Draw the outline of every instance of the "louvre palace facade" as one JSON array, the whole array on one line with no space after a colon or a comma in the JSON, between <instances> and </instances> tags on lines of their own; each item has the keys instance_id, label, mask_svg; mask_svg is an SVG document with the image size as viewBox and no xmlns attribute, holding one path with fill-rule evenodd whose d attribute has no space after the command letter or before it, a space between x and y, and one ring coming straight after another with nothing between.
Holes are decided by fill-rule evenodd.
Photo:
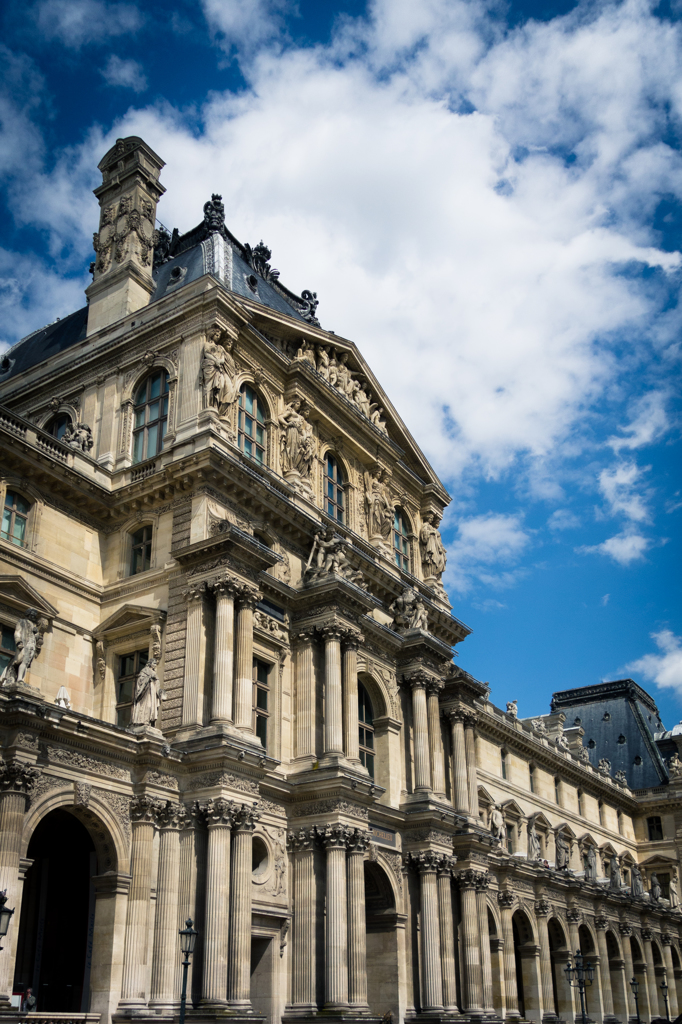
<instances>
[{"instance_id":1,"label":"louvre palace facade","mask_svg":"<svg viewBox=\"0 0 682 1024\"><path fill-rule=\"evenodd\" d=\"M630 679L554 694L548 715L525 720L512 699L504 710L488 701L488 687L465 671L467 627L455 617L442 583L446 557L438 527L449 497L355 345L320 326L315 292L293 293L281 283L265 244L243 245L229 232L220 195L207 199L199 225L184 234L157 225L163 161L138 137L119 140L101 161L100 218L86 306L25 338L0 357L0 745L0 884L14 913L0 956L0 1014L11 1020L31 987L37 1020L178 1019L182 976L178 931L190 917L199 936L189 970L188 1020L391 1019L576 1021L581 1004L563 969L579 948L595 969L586 1009L597 1024L677 1015L682 1006L682 921L678 865L682 818L682 735L666 731L651 697Z\"/></svg>"}]
</instances>

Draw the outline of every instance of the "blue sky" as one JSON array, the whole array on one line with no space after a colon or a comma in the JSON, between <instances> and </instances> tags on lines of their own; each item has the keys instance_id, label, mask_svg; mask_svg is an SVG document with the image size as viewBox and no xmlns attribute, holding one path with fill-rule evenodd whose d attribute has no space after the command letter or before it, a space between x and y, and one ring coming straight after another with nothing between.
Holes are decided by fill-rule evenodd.
<instances>
[{"instance_id":1,"label":"blue sky","mask_svg":"<svg viewBox=\"0 0 682 1024\"><path fill-rule=\"evenodd\" d=\"M223 193L229 227L243 241L266 240L287 286L317 290L321 324L357 342L454 497L442 526L449 552L446 580L455 613L475 630L459 651L459 664L491 684L496 704L517 697L521 716L546 712L551 691L631 674L654 693L668 725L682 718L682 626L680 622L680 315L682 45L678 2L581 3L376 0L372 3L317 0L181 0L173 5L95 0L38 0L4 6L0 36L0 347L82 305L97 218L97 162L117 136L140 133L167 162L159 220L185 231L200 220L202 204L214 190Z\"/></svg>"}]
</instances>

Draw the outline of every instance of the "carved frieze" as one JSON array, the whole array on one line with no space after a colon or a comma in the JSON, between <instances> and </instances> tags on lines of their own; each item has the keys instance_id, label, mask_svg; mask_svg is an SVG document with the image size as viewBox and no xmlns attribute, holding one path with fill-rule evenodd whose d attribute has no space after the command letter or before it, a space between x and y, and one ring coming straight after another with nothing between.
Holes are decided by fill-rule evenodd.
<instances>
[{"instance_id":1,"label":"carved frieze","mask_svg":"<svg viewBox=\"0 0 682 1024\"><path fill-rule=\"evenodd\" d=\"M130 781L130 771L109 763L72 750L59 747L47 746L47 752L48 760L71 768L76 768L122 780Z\"/></svg>"}]
</instances>

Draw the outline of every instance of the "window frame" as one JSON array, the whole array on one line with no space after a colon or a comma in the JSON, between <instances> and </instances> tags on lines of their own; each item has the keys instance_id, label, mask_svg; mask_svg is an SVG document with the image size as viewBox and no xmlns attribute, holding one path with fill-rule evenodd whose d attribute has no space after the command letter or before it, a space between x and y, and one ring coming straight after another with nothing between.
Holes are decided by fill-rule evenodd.
<instances>
[{"instance_id":1,"label":"window frame","mask_svg":"<svg viewBox=\"0 0 682 1024\"><path fill-rule=\"evenodd\" d=\"M392 539L394 560L401 571L412 573L411 530L411 525L408 517L404 510L401 506L397 506L394 510L394 520L392 530ZM402 549L399 547L398 540L402 541ZM402 564L403 560L407 564ZM402 529L397 528L399 525Z\"/></svg>"},{"instance_id":2,"label":"window frame","mask_svg":"<svg viewBox=\"0 0 682 1024\"><path fill-rule=\"evenodd\" d=\"M31 513L35 502L25 496L20 489L7 485L2 496L2 520L0 524L0 539L21 548L29 548L29 530ZM12 537L17 519L23 521L24 527L20 540ZM24 502L27 507L25 512L17 510L16 502L17 498ZM9 507L6 500L11 496L15 503ZM9 512L7 533L4 527L6 515Z\"/></svg>"},{"instance_id":3,"label":"window frame","mask_svg":"<svg viewBox=\"0 0 682 1024\"><path fill-rule=\"evenodd\" d=\"M323 510L334 522L347 527L347 512L346 489L348 482L345 471L340 459L329 449L324 456L323 485ZM336 477L328 475L330 462L334 465L336 472ZM331 486L334 490L334 496L330 496L329 491ZM342 499L339 503L339 493Z\"/></svg>"},{"instance_id":4,"label":"window frame","mask_svg":"<svg viewBox=\"0 0 682 1024\"><path fill-rule=\"evenodd\" d=\"M509 775L508 752L506 749L502 748L500 751L501 777L504 781L509 781Z\"/></svg>"},{"instance_id":5,"label":"window frame","mask_svg":"<svg viewBox=\"0 0 682 1024\"><path fill-rule=\"evenodd\" d=\"M16 626L8 624L4 621L0 623L0 675L4 671L5 667L12 661L16 652L16 643L14 639L14 633ZM11 647L5 646L5 641L7 633L11 638Z\"/></svg>"},{"instance_id":6,"label":"window frame","mask_svg":"<svg viewBox=\"0 0 682 1024\"><path fill-rule=\"evenodd\" d=\"M51 416L43 428L45 432L49 434L58 440L62 440L67 429L73 427L73 418L69 413L61 411ZM55 427L59 424L60 421L66 421L63 428L60 433L55 431Z\"/></svg>"},{"instance_id":7,"label":"window frame","mask_svg":"<svg viewBox=\"0 0 682 1024\"><path fill-rule=\"evenodd\" d=\"M145 649L139 649L123 652L116 655L118 659L115 683L115 707L116 725L120 728L127 728L130 722L134 700L134 683L139 673L149 660L149 647ZM129 682L132 681L130 699L121 699L121 685ZM124 675L122 671L124 660L133 657L133 672ZM128 721L121 721L121 712L128 710ZM143 655L144 661L140 660Z\"/></svg>"},{"instance_id":8,"label":"window frame","mask_svg":"<svg viewBox=\"0 0 682 1024\"><path fill-rule=\"evenodd\" d=\"M273 689L271 679L273 664L254 654L252 669L253 688L252 705L252 717L254 734L261 739L263 749L267 752L272 743L269 726L272 715L272 707ZM265 707L259 705L258 698L261 693L265 693ZM264 670L265 679L259 678L259 667ZM264 736L260 735L259 728L259 723L263 723L262 729Z\"/></svg>"},{"instance_id":9,"label":"window frame","mask_svg":"<svg viewBox=\"0 0 682 1024\"><path fill-rule=\"evenodd\" d=\"M647 816L647 833L649 842L660 842L664 840L663 825L662 816L658 815ZM652 832L655 828L661 834L656 837L652 836ZM657 824L652 824L657 822Z\"/></svg>"},{"instance_id":10,"label":"window frame","mask_svg":"<svg viewBox=\"0 0 682 1024\"><path fill-rule=\"evenodd\" d=\"M374 780L376 776L375 768L376 756L376 729L374 723L375 715L373 703L369 692L362 682L358 681L358 746L361 765L366 769L370 777ZM366 719L365 714L367 705L370 710L370 721ZM371 737L371 744L366 742L368 736Z\"/></svg>"},{"instance_id":11,"label":"window frame","mask_svg":"<svg viewBox=\"0 0 682 1024\"><path fill-rule=\"evenodd\" d=\"M237 405L237 446L242 454L257 465L267 467L268 463L267 428L267 421L269 417L268 407L259 390L249 381L245 381L240 387ZM246 397L247 390L253 394L255 414L248 412L243 402ZM256 432L255 436L246 432L244 428L244 422L247 418L256 424ZM251 453L247 452L245 446L247 442L262 452L262 458L258 459ZM258 441L258 432L259 426L262 431L262 441Z\"/></svg>"},{"instance_id":12,"label":"window frame","mask_svg":"<svg viewBox=\"0 0 682 1024\"><path fill-rule=\"evenodd\" d=\"M170 391L169 374L165 367L155 367L136 388L133 399L132 412L132 464L136 466L158 456L163 451L164 441L168 431L168 424L170 400ZM163 413L152 420L148 420L147 410L157 402ZM156 449L153 453L149 451L149 428L156 428ZM158 396L152 396L151 391L152 383L159 376L161 380ZM136 457L137 439L140 435L142 439L140 458ZM137 420L140 412L143 412L143 422L138 425ZM142 402L138 400L143 388L146 396Z\"/></svg>"},{"instance_id":13,"label":"window frame","mask_svg":"<svg viewBox=\"0 0 682 1024\"><path fill-rule=\"evenodd\" d=\"M153 566L152 558L153 554L154 532L154 526L148 523L142 525L135 531L130 533L130 541L129 576L135 576L150 570ZM135 568L137 550L140 549L143 555L143 568ZM136 543L135 538L142 533L142 539ZM143 554L148 548L148 560ZM149 537L145 536L149 530ZM144 565L147 560L148 564Z\"/></svg>"},{"instance_id":14,"label":"window frame","mask_svg":"<svg viewBox=\"0 0 682 1024\"><path fill-rule=\"evenodd\" d=\"M530 762L528 766L529 774L529 790L532 794L536 795L536 784L535 769L535 765Z\"/></svg>"}]
</instances>

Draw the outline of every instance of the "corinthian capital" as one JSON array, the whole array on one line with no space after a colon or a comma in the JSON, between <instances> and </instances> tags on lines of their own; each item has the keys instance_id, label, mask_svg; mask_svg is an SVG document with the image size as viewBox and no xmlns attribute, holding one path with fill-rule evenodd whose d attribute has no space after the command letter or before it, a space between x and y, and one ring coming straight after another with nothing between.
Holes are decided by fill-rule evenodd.
<instances>
[{"instance_id":1,"label":"corinthian capital","mask_svg":"<svg viewBox=\"0 0 682 1024\"><path fill-rule=\"evenodd\" d=\"M289 850L293 853L303 852L314 849L317 838L317 830L315 826L309 827L302 827L296 831L289 832L287 836L287 843Z\"/></svg>"},{"instance_id":2,"label":"corinthian capital","mask_svg":"<svg viewBox=\"0 0 682 1024\"><path fill-rule=\"evenodd\" d=\"M261 597L259 592L250 587L242 586L239 590L239 606L243 609L249 609L253 611L256 607Z\"/></svg>"},{"instance_id":3,"label":"corinthian capital","mask_svg":"<svg viewBox=\"0 0 682 1024\"><path fill-rule=\"evenodd\" d=\"M203 807L209 829L213 827L232 827L236 808L233 802L224 798L217 798L215 799L209 799Z\"/></svg>"},{"instance_id":4,"label":"corinthian capital","mask_svg":"<svg viewBox=\"0 0 682 1024\"><path fill-rule=\"evenodd\" d=\"M242 804L240 808L234 812L233 827L233 831L238 832L254 831L257 822L261 816L255 805Z\"/></svg>"},{"instance_id":5,"label":"corinthian capital","mask_svg":"<svg viewBox=\"0 0 682 1024\"><path fill-rule=\"evenodd\" d=\"M422 851L410 853L410 864L419 874L432 873L437 873L441 859L443 855L434 851Z\"/></svg>"},{"instance_id":6,"label":"corinthian capital","mask_svg":"<svg viewBox=\"0 0 682 1024\"><path fill-rule=\"evenodd\" d=\"M133 798L130 803L130 816L133 823L139 823L139 822L156 824L159 814L163 812L165 808L165 802L159 799L144 795Z\"/></svg>"},{"instance_id":7,"label":"corinthian capital","mask_svg":"<svg viewBox=\"0 0 682 1024\"><path fill-rule=\"evenodd\" d=\"M458 873L457 878L459 888L464 890L469 889L477 889L481 887L483 881L486 877L485 873L476 871L471 869L467 869Z\"/></svg>"},{"instance_id":8,"label":"corinthian capital","mask_svg":"<svg viewBox=\"0 0 682 1024\"><path fill-rule=\"evenodd\" d=\"M207 591L207 586L205 582L198 582L200 583L189 584L182 592L182 596L186 599L188 603L201 600Z\"/></svg>"},{"instance_id":9,"label":"corinthian capital","mask_svg":"<svg viewBox=\"0 0 682 1024\"><path fill-rule=\"evenodd\" d=\"M339 823L329 825L325 826L321 829L318 828L318 835L325 849L342 848L346 849L348 842L349 836L353 831L347 827Z\"/></svg>"},{"instance_id":10,"label":"corinthian capital","mask_svg":"<svg viewBox=\"0 0 682 1024\"><path fill-rule=\"evenodd\" d=\"M188 815L184 805L171 801L167 801L164 805L160 807L157 813L157 821L159 829L166 831L183 829Z\"/></svg>"},{"instance_id":11,"label":"corinthian capital","mask_svg":"<svg viewBox=\"0 0 682 1024\"><path fill-rule=\"evenodd\" d=\"M503 907L510 908L514 903L516 898L514 892L509 889L502 889L498 891L498 903Z\"/></svg>"},{"instance_id":12,"label":"corinthian capital","mask_svg":"<svg viewBox=\"0 0 682 1024\"><path fill-rule=\"evenodd\" d=\"M364 854L369 847L371 839L371 834L366 830L359 828L354 828L349 830L347 841L348 849L350 853L360 854Z\"/></svg>"},{"instance_id":13,"label":"corinthian capital","mask_svg":"<svg viewBox=\"0 0 682 1024\"><path fill-rule=\"evenodd\" d=\"M42 773L40 769L13 759L9 761L0 761L0 792L18 792L29 796L37 780Z\"/></svg>"}]
</instances>

